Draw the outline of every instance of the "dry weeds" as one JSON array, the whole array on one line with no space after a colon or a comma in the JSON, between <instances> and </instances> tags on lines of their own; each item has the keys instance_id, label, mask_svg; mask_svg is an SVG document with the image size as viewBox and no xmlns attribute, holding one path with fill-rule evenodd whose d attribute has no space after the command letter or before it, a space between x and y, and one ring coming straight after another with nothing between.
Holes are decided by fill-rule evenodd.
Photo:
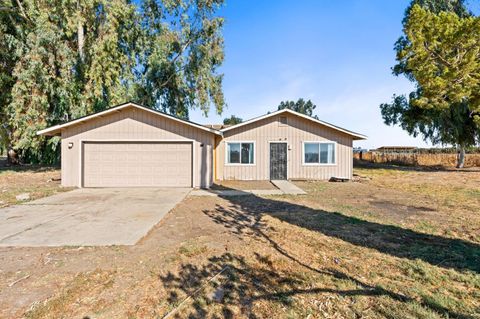
<instances>
[{"instance_id":1,"label":"dry weeds","mask_svg":"<svg viewBox=\"0 0 480 319\"><path fill-rule=\"evenodd\" d=\"M13 167L9 168L0 168L0 207L4 207L10 205L17 204L23 202L17 200L16 196L23 193L28 193L31 201L32 200L52 195L56 193L71 190L71 188L64 188L60 186L60 170L56 168L26 167Z\"/></svg>"},{"instance_id":2,"label":"dry weeds","mask_svg":"<svg viewBox=\"0 0 480 319\"><path fill-rule=\"evenodd\" d=\"M299 197L280 196L270 197L188 198L171 213L139 244L133 247L41 248L1 248L0 253L0 317L61 318L81 317L100 318L160 318L177 307L183 300L201 287L200 291L177 311L175 318L237 318L480 318L480 257L478 184L480 173L421 172L397 170L356 169L356 173L370 177L358 183L298 182L309 194ZM4 284L27 274L32 275L11 288ZM211 278L226 266L227 270L210 282Z\"/></svg>"}]
</instances>

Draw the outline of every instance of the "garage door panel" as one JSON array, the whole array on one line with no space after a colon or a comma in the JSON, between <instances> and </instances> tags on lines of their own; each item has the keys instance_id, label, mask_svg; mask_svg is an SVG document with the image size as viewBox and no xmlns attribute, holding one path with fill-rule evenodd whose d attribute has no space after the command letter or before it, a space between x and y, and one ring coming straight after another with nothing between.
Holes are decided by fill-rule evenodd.
<instances>
[{"instance_id":1,"label":"garage door panel","mask_svg":"<svg viewBox=\"0 0 480 319\"><path fill-rule=\"evenodd\" d=\"M83 187L192 187L192 143L149 143L145 142L113 143L85 142L83 152Z\"/></svg>"}]
</instances>

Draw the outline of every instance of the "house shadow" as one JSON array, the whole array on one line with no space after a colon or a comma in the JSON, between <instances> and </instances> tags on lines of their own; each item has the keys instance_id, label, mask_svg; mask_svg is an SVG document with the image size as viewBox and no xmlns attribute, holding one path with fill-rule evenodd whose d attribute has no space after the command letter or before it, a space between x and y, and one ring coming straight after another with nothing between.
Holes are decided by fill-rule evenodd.
<instances>
[{"instance_id":1,"label":"house shadow","mask_svg":"<svg viewBox=\"0 0 480 319\"><path fill-rule=\"evenodd\" d=\"M316 268L289 251L269 235L269 227L262 217L267 215L291 224L332 237L337 238L357 246L371 248L383 253L396 257L421 260L436 266L480 273L480 246L470 242L419 233L398 227L370 222L336 213L311 208L298 204L270 198L264 198L253 195L244 196L225 196L226 204L218 204L212 209L202 211L212 220L240 237L254 237L266 242L277 252L306 270L336 280L352 282L353 289L340 289L317 282L311 282L306 288L304 282L293 275L276 271L270 256L254 252L257 263L247 262L244 256L227 252L219 256L210 257L206 264L182 264L179 272L174 274L170 272L158 278L169 293L168 301L172 304L181 304L186 295L191 297L192 306L178 311L189 318L235 318L239 313L250 318L257 318L253 306L256 301L266 300L287 307L292 304L294 296L327 293L342 296L352 296L389 297L397 302L417 304L451 318L475 318L469 314L456 311L429 298L412 297L369 283L365 280L330 267ZM385 317L393 315L385 313ZM382 309L375 309L381 313ZM216 309L212 315L212 309Z\"/></svg>"}]
</instances>

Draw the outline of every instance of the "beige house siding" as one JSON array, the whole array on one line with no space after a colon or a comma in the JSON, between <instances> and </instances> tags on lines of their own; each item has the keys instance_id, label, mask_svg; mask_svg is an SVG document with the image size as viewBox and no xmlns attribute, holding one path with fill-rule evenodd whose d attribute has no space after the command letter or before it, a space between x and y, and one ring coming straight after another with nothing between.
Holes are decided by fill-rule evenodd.
<instances>
[{"instance_id":1,"label":"beige house siding","mask_svg":"<svg viewBox=\"0 0 480 319\"><path fill-rule=\"evenodd\" d=\"M211 185L213 180L213 148L215 136L214 134L174 120L133 107L129 107L101 117L95 118L79 124L62 129L62 143L61 147L62 159L62 186L68 186L81 187L81 163L81 144L86 141L157 141L191 141L193 145L193 187L207 187ZM73 143L72 149L68 147L69 143Z\"/></svg>"},{"instance_id":2,"label":"beige house siding","mask_svg":"<svg viewBox=\"0 0 480 319\"><path fill-rule=\"evenodd\" d=\"M224 132L224 138L218 144L216 151L217 170L216 175L219 180L270 180L269 142L288 142L288 151L287 173L288 179L305 179L320 180L335 177L351 178L353 162L352 143L352 136L292 114L282 114L267 118ZM336 165L303 165L303 145L304 141L331 141L336 142ZM226 142L237 141L254 142L254 165L226 164ZM283 126L279 121L280 116L286 116L288 124Z\"/></svg>"},{"instance_id":3,"label":"beige house siding","mask_svg":"<svg viewBox=\"0 0 480 319\"><path fill-rule=\"evenodd\" d=\"M208 187L216 180L270 180L270 142L283 142L287 144L287 179L328 179L332 177L351 178L353 164L352 143L354 139L365 139L366 136L339 128L326 123L289 110L278 111L262 117L250 120L243 124L218 131L192 122L184 121L133 103L127 103L63 124L56 125L36 133L40 135L50 136L61 135L62 171L62 186L82 187L86 186L101 187L105 185L120 186L181 186ZM303 164L303 147L305 142L335 142L335 164ZM226 142L247 142L254 143L254 163L246 165L226 163ZM279 122L284 116L287 120L287 124Z\"/></svg>"}]
</instances>

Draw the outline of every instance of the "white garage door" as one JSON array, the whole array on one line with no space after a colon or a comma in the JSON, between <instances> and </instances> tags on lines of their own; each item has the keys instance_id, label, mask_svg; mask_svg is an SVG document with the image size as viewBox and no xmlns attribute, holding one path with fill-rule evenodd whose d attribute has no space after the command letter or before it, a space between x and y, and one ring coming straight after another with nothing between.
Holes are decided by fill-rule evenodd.
<instances>
[{"instance_id":1,"label":"white garage door","mask_svg":"<svg viewBox=\"0 0 480 319\"><path fill-rule=\"evenodd\" d=\"M192 144L188 143L126 142L85 142L83 146L83 187L192 187Z\"/></svg>"}]
</instances>

